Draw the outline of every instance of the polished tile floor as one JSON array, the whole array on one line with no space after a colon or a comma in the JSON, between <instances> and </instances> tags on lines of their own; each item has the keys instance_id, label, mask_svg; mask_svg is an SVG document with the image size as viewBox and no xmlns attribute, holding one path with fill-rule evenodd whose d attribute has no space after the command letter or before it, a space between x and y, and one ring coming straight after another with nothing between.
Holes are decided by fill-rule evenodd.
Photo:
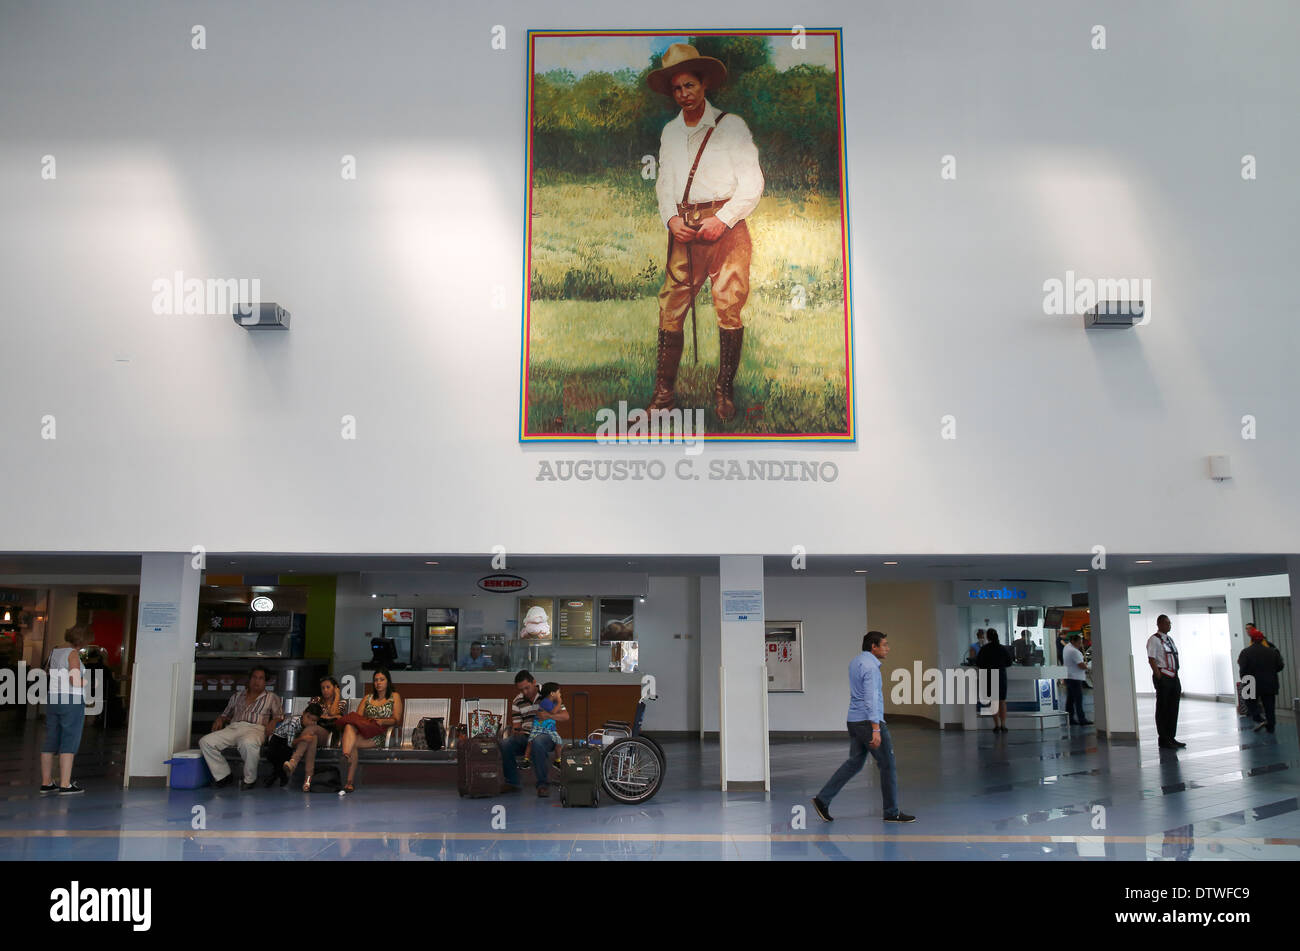
<instances>
[{"instance_id":1,"label":"polished tile floor","mask_svg":"<svg viewBox=\"0 0 1300 951\"><path fill-rule=\"evenodd\" d=\"M774 742L771 749L772 793L717 791L718 746L677 740L664 744L670 764L663 791L642 808L602 802L600 809L562 809L558 801L521 793L495 799L461 800L450 769L390 769L399 782L364 782L352 798L293 791L121 789L123 736L87 728L75 775L90 791L72 799L38 796L37 728L8 712L0 715L0 859L160 860L431 859L483 860L548 857L574 859L973 859L1300 860L1300 758L1294 721L1281 720L1276 735L1257 733L1226 704L1184 700L1179 730L1188 748L1177 753L1159 751L1151 735L1136 743L1102 743L1085 730L997 735L942 732L901 723L893 727L903 808L920 816L914 825L882 824L878 781L872 764L833 802L834 823L819 822L808 800L843 759L847 741ZM1138 699L1141 724L1152 733L1153 701Z\"/></svg>"}]
</instances>

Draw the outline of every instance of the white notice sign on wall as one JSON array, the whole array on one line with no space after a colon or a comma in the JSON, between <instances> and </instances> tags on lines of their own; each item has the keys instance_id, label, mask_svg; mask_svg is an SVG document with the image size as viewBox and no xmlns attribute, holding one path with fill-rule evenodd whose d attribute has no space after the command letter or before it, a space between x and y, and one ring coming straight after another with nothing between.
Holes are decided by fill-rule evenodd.
<instances>
[{"instance_id":1,"label":"white notice sign on wall","mask_svg":"<svg viewBox=\"0 0 1300 951\"><path fill-rule=\"evenodd\" d=\"M142 602L140 609L138 632L149 633L175 634L178 630L180 603L176 602L165 601L161 602Z\"/></svg>"},{"instance_id":2,"label":"white notice sign on wall","mask_svg":"<svg viewBox=\"0 0 1300 951\"><path fill-rule=\"evenodd\" d=\"M723 621L737 621L760 620L762 616L762 590L723 590L722 595L722 601Z\"/></svg>"}]
</instances>

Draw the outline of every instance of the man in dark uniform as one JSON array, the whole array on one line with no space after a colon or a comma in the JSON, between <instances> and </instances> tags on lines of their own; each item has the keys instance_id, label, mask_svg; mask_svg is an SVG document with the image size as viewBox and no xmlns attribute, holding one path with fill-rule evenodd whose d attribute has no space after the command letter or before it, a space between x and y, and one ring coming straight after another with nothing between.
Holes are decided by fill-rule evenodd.
<instances>
[{"instance_id":1,"label":"man in dark uniform","mask_svg":"<svg viewBox=\"0 0 1300 951\"><path fill-rule=\"evenodd\" d=\"M676 377L683 349L685 318L706 277L711 279L711 294L719 326L720 358L715 390L715 412L724 422L735 417L734 381L740 362L744 332L741 313L749 293L751 242L745 219L756 209L765 184L748 124L741 117L719 111L706 100L706 92L724 84L728 76L724 64L686 44L673 44L664 52L661 68L648 75L647 84L655 91L673 98L682 111L663 128L656 186L661 218L670 235L665 281L659 295L658 353L654 394L648 410L672 410Z\"/></svg>"}]
</instances>

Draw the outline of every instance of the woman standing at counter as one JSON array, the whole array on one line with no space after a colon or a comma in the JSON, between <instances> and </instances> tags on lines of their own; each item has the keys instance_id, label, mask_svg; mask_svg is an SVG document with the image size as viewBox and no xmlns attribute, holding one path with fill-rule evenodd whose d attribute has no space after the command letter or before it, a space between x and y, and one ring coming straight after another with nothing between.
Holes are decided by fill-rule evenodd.
<instances>
[{"instance_id":1,"label":"woman standing at counter","mask_svg":"<svg viewBox=\"0 0 1300 951\"><path fill-rule=\"evenodd\" d=\"M997 679L998 697L996 710L994 714L995 722L994 732L1009 732L1006 726L1008 679L1006 671L1012 664L1011 654L998 642L997 630L987 630L986 635L986 643L979 651L975 662L978 669L991 671L989 675Z\"/></svg>"},{"instance_id":2,"label":"woman standing at counter","mask_svg":"<svg viewBox=\"0 0 1300 951\"><path fill-rule=\"evenodd\" d=\"M347 767L346 783L340 792L341 796L354 792L354 778L358 762L357 749L372 748L383 748L390 727L400 724L403 713L402 698L395 692L390 673L385 669L379 668L374 671L372 679L372 692L364 698L358 711L347 715L337 722L343 723L341 758Z\"/></svg>"}]
</instances>

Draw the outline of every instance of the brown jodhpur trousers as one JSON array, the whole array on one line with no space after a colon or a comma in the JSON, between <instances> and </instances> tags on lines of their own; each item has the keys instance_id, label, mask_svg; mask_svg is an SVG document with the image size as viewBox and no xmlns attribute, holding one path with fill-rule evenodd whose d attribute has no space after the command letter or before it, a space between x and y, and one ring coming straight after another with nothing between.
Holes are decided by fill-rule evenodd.
<instances>
[{"instance_id":1,"label":"brown jodhpur trousers","mask_svg":"<svg viewBox=\"0 0 1300 951\"><path fill-rule=\"evenodd\" d=\"M745 219L726 230L717 241L710 243L698 239L688 243L673 241L667 263L665 282L658 296L659 308L659 329L673 332L681 331L691 302L700 290L706 277L710 279L713 304L720 328L732 330L743 328L741 312L747 300L750 289L750 264L752 247ZM691 257L694 282L692 287L688 265L688 253Z\"/></svg>"}]
</instances>

